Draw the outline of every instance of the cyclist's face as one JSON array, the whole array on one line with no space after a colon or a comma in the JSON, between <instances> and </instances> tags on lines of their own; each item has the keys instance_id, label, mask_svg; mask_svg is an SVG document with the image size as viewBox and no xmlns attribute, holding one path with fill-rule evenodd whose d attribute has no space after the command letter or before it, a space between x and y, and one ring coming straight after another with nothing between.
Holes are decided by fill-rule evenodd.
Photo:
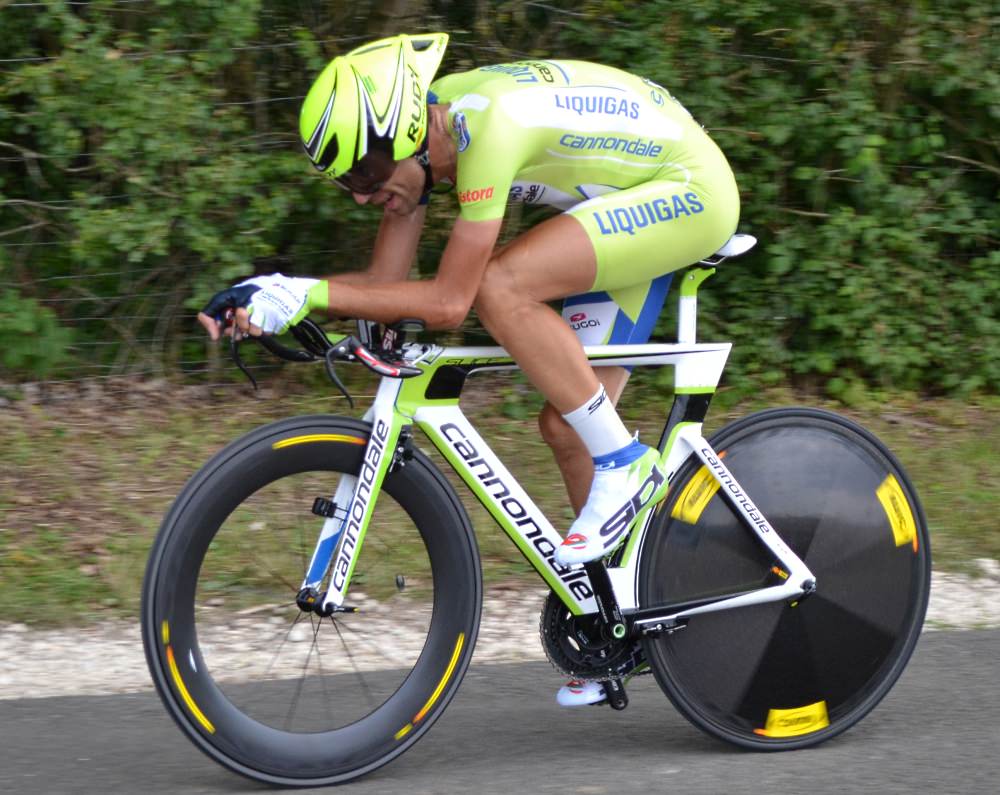
<instances>
[{"instance_id":1,"label":"cyclist's face","mask_svg":"<svg viewBox=\"0 0 1000 795\"><path fill-rule=\"evenodd\" d=\"M392 176L397 164L389 154L379 151L371 151L364 155L354 167L339 177L334 178L334 182L340 187L353 194L368 195L375 194Z\"/></svg>"},{"instance_id":2,"label":"cyclist's face","mask_svg":"<svg viewBox=\"0 0 1000 795\"><path fill-rule=\"evenodd\" d=\"M387 212L399 215L408 215L418 206L424 186L424 173L420 165L411 157L398 162L389 161L391 168L385 163L376 174L377 166L368 170L364 183L352 173L361 163L349 172L351 178L349 187L341 181L337 183L351 191L356 202L381 207Z\"/></svg>"}]
</instances>

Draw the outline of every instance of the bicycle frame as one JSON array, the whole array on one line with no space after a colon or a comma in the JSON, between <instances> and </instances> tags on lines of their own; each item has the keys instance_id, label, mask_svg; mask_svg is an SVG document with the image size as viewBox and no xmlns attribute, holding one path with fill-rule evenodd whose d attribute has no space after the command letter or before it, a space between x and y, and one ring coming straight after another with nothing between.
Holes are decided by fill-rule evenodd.
<instances>
[{"instance_id":1,"label":"bicycle frame","mask_svg":"<svg viewBox=\"0 0 1000 795\"><path fill-rule=\"evenodd\" d=\"M323 609L343 610L350 581L383 479L394 466L404 464L412 424L419 427L567 608L577 615L599 612L594 586L584 566L564 567L554 561L554 552L563 539L465 416L458 404L465 378L477 371L518 368L502 347L443 347L410 343L403 348L405 363L420 373L407 378L383 376L374 401L363 418L373 426L357 477L343 477L334 496L335 518L326 519L302 588L320 589L329 575ZM702 435L702 423L731 349L731 343L695 343L697 286L715 270L698 267L686 274L681 286L678 343L585 347L588 359L596 366L674 366L676 395L659 444L661 462L669 482L692 453L702 461L706 471L746 526L772 554L783 583L676 605L639 609L639 559L653 513L649 512L643 525L634 529L625 546L607 569L616 603L640 631L656 631L698 613L781 600L793 600L814 589L813 574L779 536Z\"/></svg>"}]
</instances>

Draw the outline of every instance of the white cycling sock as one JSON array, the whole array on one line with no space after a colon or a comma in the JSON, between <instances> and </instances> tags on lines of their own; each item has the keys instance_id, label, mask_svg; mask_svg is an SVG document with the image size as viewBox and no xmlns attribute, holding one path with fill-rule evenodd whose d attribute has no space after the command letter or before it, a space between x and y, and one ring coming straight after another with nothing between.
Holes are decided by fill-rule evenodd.
<instances>
[{"instance_id":1,"label":"white cycling sock","mask_svg":"<svg viewBox=\"0 0 1000 795\"><path fill-rule=\"evenodd\" d=\"M596 458L619 450L628 446L633 440L618 415L602 384L596 393L586 402L576 409L562 416L581 437L592 458Z\"/></svg>"}]
</instances>

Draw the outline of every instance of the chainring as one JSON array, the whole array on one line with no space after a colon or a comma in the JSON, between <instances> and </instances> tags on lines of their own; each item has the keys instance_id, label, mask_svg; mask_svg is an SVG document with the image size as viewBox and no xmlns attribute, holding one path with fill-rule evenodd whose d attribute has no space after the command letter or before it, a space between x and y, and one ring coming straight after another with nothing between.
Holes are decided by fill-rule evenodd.
<instances>
[{"instance_id":1,"label":"chainring","mask_svg":"<svg viewBox=\"0 0 1000 795\"><path fill-rule=\"evenodd\" d=\"M549 660L556 669L577 680L600 681L624 676L634 669L642 654L635 641L626 638L620 640L612 637L608 628L596 614L579 616L574 615L553 592L549 592L542 609L540 619L540 633L542 645Z\"/></svg>"}]
</instances>

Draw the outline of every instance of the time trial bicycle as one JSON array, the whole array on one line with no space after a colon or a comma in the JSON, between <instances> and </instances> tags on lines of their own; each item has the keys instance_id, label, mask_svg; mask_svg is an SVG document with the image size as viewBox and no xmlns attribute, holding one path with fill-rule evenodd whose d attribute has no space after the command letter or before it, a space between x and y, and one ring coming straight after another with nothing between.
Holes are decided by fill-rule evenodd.
<instances>
[{"instance_id":1,"label":"time trial bicycle","mask_svg":"<svg viewBox=\"0 0 1000 795\"><path fill-rule=\"evenodd\" d=\"M732 344L696 342L697 290L718 263L754 244L750 236L736 236L716 256L685 272L680 281L677 343L588 347L593 365L673 366L676 392L658 443L670 492L609 558L583 566L561 567L553 557L561 536L464 415L458 401L469 374L516 367L499 347L442 347L406 339L421 324L407 321L389 329L361 322L358 335L332 340L308 319L294 329L301 351L262 337L264 346L290 360L322 362L340 388L334 364L358 361L380 376L377 395L362 419L325 415L293 417L258 428L222 449L187 483L163 521L149 559L142 594L142 635L152 679L169 713L198 748L235 772L275 785L312 786L349 781L398 757L425 734L457 692L476 645L483 593L479 552L469 517L450 482L414 441L419 428L549 586L540 621L542 645L551 660L569 676L603 682L611 707L628 704L624 683L643 659L672 703L695 726L723 740L758 751L810 747L849 728L875 707L899 677L917 642L927 605L931 564L927 526L916 493L898 461L874 435L842 416L805 407L756 412L704 439L702 425Z\"/></svg>"}]
</instances>

